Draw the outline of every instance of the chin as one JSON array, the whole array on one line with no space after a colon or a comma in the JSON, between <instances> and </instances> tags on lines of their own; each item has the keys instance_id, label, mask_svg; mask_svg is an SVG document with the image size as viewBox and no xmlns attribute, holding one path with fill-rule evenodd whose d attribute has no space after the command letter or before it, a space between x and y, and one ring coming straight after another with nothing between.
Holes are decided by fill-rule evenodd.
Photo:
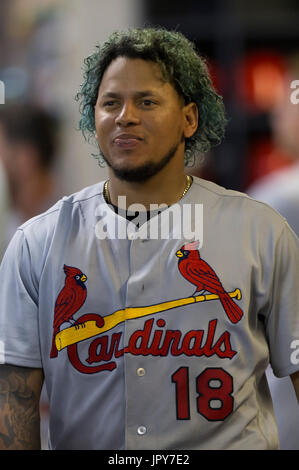
<instances>
[{"instance_id":1,"label":"chin","mask_svg":"<svg viewBox=\"0 0 299 470\"><path fill-rule=\"evenodd\" d=\"M159 161L155 162L144 156L133 154L117 158L118 162L114 161L115 162L109 161L104 157L108 165L112 170L116 177L122 180L130 182L145 182L160 172L163 168L167 166L174 157L179 147L179 143L173 146L170 150L163 155Z\"/></svg>"},{"instance_id":2,"label":"chin","mask_svg":"<svg viewBox=\"0 0 299 470\"><path fill-rule=\"evenodd\" d=\"M147 160L144 156L132 155L124 155L124 156L116 158L105 159L106 163L113 172L116 177L121 180L131 182L143 182L147 180L159 171L160 165Z\"/></svg>"},{"instance_id":3,"label":"chin","mask_svg":"<svg viewBox=\"0 0 299 470\"><path fill-rule=\"evenodd\" d=\"M113 172L119 179L130 182L139 182L141 183L146 181L157 173L156 169L155 169L151 163L147 165L137 166L128 168L128 166L124 167L117 168L110 166Z\"/></svg>"}]
</instances>

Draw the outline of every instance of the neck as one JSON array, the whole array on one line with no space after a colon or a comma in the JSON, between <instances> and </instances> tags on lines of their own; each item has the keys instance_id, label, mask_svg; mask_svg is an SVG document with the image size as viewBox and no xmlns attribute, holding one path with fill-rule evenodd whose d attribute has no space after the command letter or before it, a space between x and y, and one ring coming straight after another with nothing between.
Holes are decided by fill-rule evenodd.
<instances>
[{"instance_id":1,"label":"neck","mask_svg":"<svg viewBox=\"0 0 299 470\"><path fill-rule=\"evenodd\" d=\"M144 182L129 182L118 179L110 169L109 178L109 192L110 202L119 207L119 202L118 197L125 196L125 208L128 208L132 204L138 203L143 205L148 211L151 204L165 204L169 206L177 202L181 199L183 193L186 186L187 180L185 175L183 169L179 172L169 172L166 167L156 175Z\"/></svg>"}]
</instances>

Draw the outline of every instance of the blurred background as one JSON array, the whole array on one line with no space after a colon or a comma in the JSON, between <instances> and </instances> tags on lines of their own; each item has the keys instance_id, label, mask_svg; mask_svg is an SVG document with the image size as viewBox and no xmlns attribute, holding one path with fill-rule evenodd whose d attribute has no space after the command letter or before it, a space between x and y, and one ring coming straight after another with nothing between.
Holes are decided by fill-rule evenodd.
<instances>
[{"instance_id":1,"label":"blurred background","mask_svg":"<svg viewBox=\"0 0 299 470\"><path fill-rule=\"evenodd\" d=\"M1 257L17 225L48 208L63 195L72 193L105 178L108 170L98 166L92 155L97 149L86 143L78 129L78 105L74 98L82 81L81 67L84 58L92 52L96 43L102 41L114 30L137 26L159 25L180 31L195 43L199 53L206 58L215 87L224 98L229 121L224 143L209 153L201 167L188 168L188 172L208 179L228 188L245 192L272 205L286 217L292 227L299 233L299 105L291 102L292 82L299 79L299 3L295 0L211 0L207 1L179 0L0 0L0 84L4 84L5 100L0 100L0 250ZM289 401L290 389L275 388L274 378L272 392L275 402L282 448L299 449L299 420L294 424L293 404L279 416L280 408ZM42 437L44 449L46 445L48 404L45 396L41 404L43 420Z\"/></svg>"}]
</instances>

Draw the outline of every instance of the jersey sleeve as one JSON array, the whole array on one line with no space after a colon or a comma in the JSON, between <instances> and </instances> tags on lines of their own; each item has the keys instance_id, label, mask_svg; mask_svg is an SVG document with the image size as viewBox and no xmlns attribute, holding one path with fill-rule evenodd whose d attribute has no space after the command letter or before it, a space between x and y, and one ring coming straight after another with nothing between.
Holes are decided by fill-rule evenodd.
<instances>
[{"instance_id":1,"label":"jersey sleeve","mask_svg":"<svg viewBox=\"0 0 299 470\"><path fill-rule=\"evenodd\" d=\"M3 258L0 269L0 330L1 362L8 364L21 366L38 368L42 367L39 336L38 321L38 282L34 276L34 270L31 264L31 256L27 240L22 229L18 229L11 241Z\"/></svg>"},{"instance_id":2,"label":"jersey sleeve","mask_svg":"<svg viewBox=\"0 0 299 470\"><path fill-rule=\"evenodd\" d=\"M270 361L274 374L278 377L283 377L291 374L299 370L299 351L298 349L297 359L294 353L294 345L299 344L299 240L289 225L285 221L285 226L281 235L278 241L273 262L274 269L272 286L270 310L266 325L266 331L270 352Z\"/></svg>"}]
</instances>

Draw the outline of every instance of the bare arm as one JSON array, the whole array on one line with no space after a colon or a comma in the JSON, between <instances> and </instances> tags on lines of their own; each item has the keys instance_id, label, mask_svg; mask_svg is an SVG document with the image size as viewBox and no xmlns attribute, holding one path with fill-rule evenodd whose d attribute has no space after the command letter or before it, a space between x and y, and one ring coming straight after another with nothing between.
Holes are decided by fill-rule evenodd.
<instances>
[{"instance_id":1,"label":"bare arm","mask_svg":"<svg viewBox=\"0 0 299 470\"><path fill-rule=\"evenodd\" d=\"M41 448L40 437L40 427L39 402L43 380L43 373L42 369L37 369L21 367L9 365L0 365L0 450L38 450Z\"/></svg>"},{"instance_id":2,"label":"bare arm","mask_svg":"<svg viewBox=\"0 0 299 470\"><path fill-rule=\"evenodd\" d=\"M292 380L295 391L297 397L298 405L299 403L299 371L290 376Z\"/></svg>"}]
</instances>

